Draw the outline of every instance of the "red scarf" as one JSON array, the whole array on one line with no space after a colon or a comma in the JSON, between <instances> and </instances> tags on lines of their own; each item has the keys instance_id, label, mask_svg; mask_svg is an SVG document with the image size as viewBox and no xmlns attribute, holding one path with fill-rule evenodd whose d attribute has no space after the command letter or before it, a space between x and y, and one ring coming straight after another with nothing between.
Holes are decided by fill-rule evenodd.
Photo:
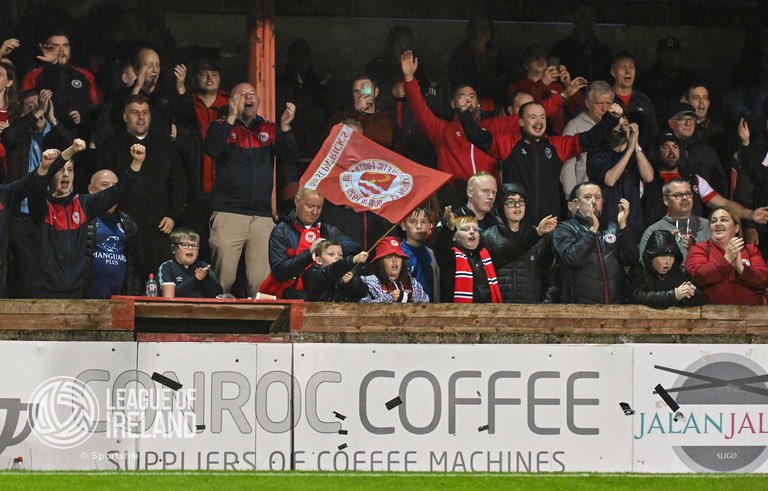
<instances>
[{"instance_id":1,"label":"red scarf","mask_svg":"<svg viewBox=\"0 0 768 491\"><path fill-rule=\"evenodd\" d=\"M278 298L282 298L284 291L290 287L295 283L294 289L298 291L303 290L302 273L298 277L282 282L278 282L271 273L266 278L259 287L259 292L274 295ZM306 250L309 250L311 246L316 240L320 238L320 226L319 222L315 227L306 228L294 223L293 226L299 233L299 240L296 249L291 248L287 250L287 257L294 257ZM314 265L314 260L305 269L305 271Z\"/></svg>"},{"instance_id":2,"label":"red scarf","mask_svg":"<svg viewBox=\"0 0 768 491\"><path fill-rule=\"evenodd\" d=\"M453 248L455 259L454 303L473 303L473 285L474 279L471 267L466 254L456 247ZM482 261L490 290L492 303L502 303L502 298L495 270L490 255L486 249L482 248L479 252L479 256Z\"/></svg>"}]
</instances>

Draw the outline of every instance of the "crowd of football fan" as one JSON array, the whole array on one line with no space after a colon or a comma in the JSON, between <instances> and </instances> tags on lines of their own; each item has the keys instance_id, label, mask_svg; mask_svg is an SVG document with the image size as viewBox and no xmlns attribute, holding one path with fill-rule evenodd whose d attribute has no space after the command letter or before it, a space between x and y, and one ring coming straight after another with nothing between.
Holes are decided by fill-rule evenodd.
<instances>
[{"instance_id":1,"label":"crowd of football fan","mask_svg":"<svg viewBox=\"0 0 768 491\"><path fill-rule=\"evenodd\" d=\"M595 35L593 10L580 8L571 35L551 46L533 44L525 50L519 80L493 39L493 23L483 18L468 22L466 38L452 53L448 84L436 78L414 44L413 32L403 26L392 29L381 56L363 65L351 82L349 106L335 110L327 75L314 72L309 42L292 42L277 81L278 120L270 123L259 115L260 97L253 85L239 82L228 91L221 86L221 69L215 57L174 60L162 59L163 46L148 42L122 46L86 68L73 65L72 33L51 28L36 40L9 36L0 47L0 298L105 298L120 294L143 294L149 274L156 276L165 296L196 297L272 295L313 301L519 303L638 303L656 307L765 303L768 272L763 256L768 248L768 144L765 139L768 110L768 38L749 38L730 85L717 90L686 68L681 42L672 36L658 41L655 63L640 73L632 53L614 53ZM413 161L451 174L450 181L397 225L371 211L357 212L297 183L333 127L340 122Z\"/></svg>"}]
</instances>

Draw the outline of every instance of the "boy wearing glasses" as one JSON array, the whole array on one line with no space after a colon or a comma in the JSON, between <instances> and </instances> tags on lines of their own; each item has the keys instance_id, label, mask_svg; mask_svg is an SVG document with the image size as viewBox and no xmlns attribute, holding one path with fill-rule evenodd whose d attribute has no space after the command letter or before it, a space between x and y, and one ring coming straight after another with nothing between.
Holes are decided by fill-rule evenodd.
<instances>
[{"instance_id":1,"label":"boy wearing glasses","mask_svg":"<svg viewBox=\"0 0 768 491\"><path fill-rule=\"evenodd\" d=\"M200 237L196 232L184 229L176 229L170 235L172 245L171 250L174 255L173 259L162 263L159 269L158 277L164 297L211 298L223 293L223 289L210 265L198 260Z\"/></svg>"}]
</instances>

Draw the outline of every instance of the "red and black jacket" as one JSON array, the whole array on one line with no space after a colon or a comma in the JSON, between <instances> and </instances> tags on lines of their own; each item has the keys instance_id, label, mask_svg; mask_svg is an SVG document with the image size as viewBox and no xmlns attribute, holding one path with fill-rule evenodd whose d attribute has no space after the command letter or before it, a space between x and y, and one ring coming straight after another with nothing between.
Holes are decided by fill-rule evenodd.
<instances>
[{"instance_id":1,"label":"red and black jacket","mask_svg":"<svg viewBox=\"0 0 768 491\"><path fill-rule=\"evenodd\" d=\"M42 273L42 283L36 288L38 297L55 298L59 296L69 298L81 296L85 285L89 260L87 256L88 223L117 204L122 196L129 190L137 173L129 170L122 176L116 185L100 192L89 194L71 194L65 197L57 198L47 195L48 176L53 176L66 162L60 157L51 167L46 177L35 175L30 189L30 216L39 226L41 249L40 261Z\"/></svg>"},{"instance_id":2,"label":"red and black jacket","mask_svg":"<svg viewBox=\"0 0 768 491\"><path fill-rule=\"evenodd\" d=\"M275 151L284 161L289 162L298 158L298 147L292 131L281 132L275 123L266 121L258 115L248 126L238 118L232 126L224 119L217 120L209 126L205 141L206 150L216 163L216 179L213 187L212 200L212 211L217 211L266 217L272 216L271 196L274 184L273 175L273 159Z\"/></svg>"},{"instance_id":3,"label":"red and black jacket","mask_svg":"<svg viewBox=\"0 0 768 491\"><path fill-rule=\"evenodd\" d=\"M28 72L23 79L21 86L22 91L33 89L41 90L46 89L53 91L53 99L56 117L60 121L70 126L74 126L68 114L73 111L78 111L81 116L81 126L89 120L92 111L101 101L101 96L93 74L84 69L70 65L48 64Z\"/></svg>"}]
</instances>

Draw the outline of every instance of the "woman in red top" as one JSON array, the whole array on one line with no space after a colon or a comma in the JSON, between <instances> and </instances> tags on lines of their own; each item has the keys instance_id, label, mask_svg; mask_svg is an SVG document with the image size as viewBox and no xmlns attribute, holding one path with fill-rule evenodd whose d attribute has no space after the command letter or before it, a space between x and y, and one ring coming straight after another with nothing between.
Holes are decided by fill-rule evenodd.
<instances>
[{"instance_id":1,"label":"woman in red top","mask_svg":"<svg viewBox=\"0 0 768 491\"><path fill-rule=\"evenodd\" d=\"M710 240L692 245L689 250L685 265L696 285L701 288L708 301L715 304L764 304L766 297L765 289L768 285L768 267L755 246L746 243L740 236L740 221L733 211L726 207L718 207L712 214L710 220Z\"/></svg>"}]
</instances>

